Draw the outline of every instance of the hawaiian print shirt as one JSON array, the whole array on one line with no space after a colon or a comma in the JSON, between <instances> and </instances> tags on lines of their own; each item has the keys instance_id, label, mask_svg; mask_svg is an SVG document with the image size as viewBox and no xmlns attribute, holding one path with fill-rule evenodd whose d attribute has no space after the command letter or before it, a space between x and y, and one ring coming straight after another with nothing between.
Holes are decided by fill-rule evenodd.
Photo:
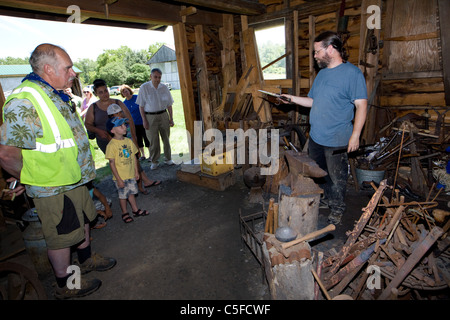
<instances>
[{"instance_id":1,"label":"hawaiian print shirt","mask_svg":"<svg viewBox=\"0 0 450 320\"><path fill-rule=\"evenodd\" d=\"M42 187L26 185L26 193L32 198L39 198L51 196L59 194L75 188L88 182L94 179L96 175L94 161L90 149L89 141L85 133L84 125L79 119L75 110L70 104L63 101L58 95L53 92L52 88L38 81L33 81L42 88L54 103L72 129L75 141L78 147L78 155L77 160L80 166L82 178L77 184L54 187ZM30 101L25 99L13 99L3 106L4 121L0 128L0 144L17 147L23 149L34 149L36 145L36 137L42 137L43 133L41 123L36 110Z\"/></svg>"}]
</instances>

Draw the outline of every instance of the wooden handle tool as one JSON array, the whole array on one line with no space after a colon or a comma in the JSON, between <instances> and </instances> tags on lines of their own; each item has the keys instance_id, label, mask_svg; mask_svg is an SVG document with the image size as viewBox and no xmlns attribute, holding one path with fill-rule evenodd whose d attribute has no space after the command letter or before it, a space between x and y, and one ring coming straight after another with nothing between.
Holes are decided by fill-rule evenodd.
<instances>
[{"instance_id":1,"label":"wooden handle tool","mask_svg":"<svg viewBox=\"0 0 450 320\"><path fill-rule=\"evenodd\" d=\"M307 241L316 238L316 237L328 232L333 231L336 229L335 225L331 224L326 227L322 229L312 232L298 239L296 239L292 241L284 243L281 245L282 249L286 249L301 242Z\"/></svg>"}]
</instances>

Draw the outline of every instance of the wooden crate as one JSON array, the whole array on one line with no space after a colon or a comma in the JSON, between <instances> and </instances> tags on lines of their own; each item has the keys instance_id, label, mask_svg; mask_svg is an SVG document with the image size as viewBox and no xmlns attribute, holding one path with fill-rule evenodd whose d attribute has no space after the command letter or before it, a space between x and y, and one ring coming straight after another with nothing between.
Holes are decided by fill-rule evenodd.
<instances>
[{"instance_id":1,"label":"wooden crate","mask_svg":"<svg viewBox=\"0 0 450 320\"><path fill-rule=\"evenodd\" d=\"M235 184L236 180L234 170L220 175L214 176L202 173L199 167L199 170L195 172L191 170L187 171L181 169L177 171L177 177L179 181L185 182L219 191L223 191L227 188Z\"/></svg>"}]
</instances>

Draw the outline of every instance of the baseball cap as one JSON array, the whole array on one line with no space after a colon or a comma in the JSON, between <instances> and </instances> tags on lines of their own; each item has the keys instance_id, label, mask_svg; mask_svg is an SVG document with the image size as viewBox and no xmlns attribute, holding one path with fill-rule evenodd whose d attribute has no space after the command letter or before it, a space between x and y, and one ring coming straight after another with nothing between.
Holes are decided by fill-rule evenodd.
<instances>
[{"instance_id":1,"label":"baseball cap","mask_svg":"<svg viewBox=\"0 0 450 320\"><path fill-rule=\"evenodd\" d=\"M114 104L109 105L107 109L107 113L108 115L112 115L122 111L122 109L119 105L112 103Z\"/></svg>"},{"instance_id":2,"label":"baseball cap","mask_svg":"<svg viewBox=\"0 0 450 320\"><path fill-rule=\"evenodd\" d=\"M121 126L122 124L126 123L127 118L122 118L115 117L108 119L108 121L106 123L106 128L108 132L112 132L110 131L115 127Z\"/></svg>"}]
</instances>

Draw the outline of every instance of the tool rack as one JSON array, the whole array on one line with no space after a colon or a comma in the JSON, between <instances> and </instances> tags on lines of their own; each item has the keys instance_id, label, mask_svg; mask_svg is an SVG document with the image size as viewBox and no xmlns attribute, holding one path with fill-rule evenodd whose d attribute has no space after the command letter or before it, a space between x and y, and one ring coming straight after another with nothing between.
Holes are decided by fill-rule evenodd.
<instances>
[{"instance_id":1,"label":"tool rack","mask_svg":"<svg viewBox=\"0 0 450 320\"><path fill-rule=\"evenodd\" d=\"M241 240L243 244L245 243L253 254L261 266L262 272L262 282L265 283L265 271L263 257L263 251L262 247L263 243L264 229L267 213L263 211L244 216L242 214L241 210L239 210L239 216L240 228Z\"/></svg>"}]
</instances>

